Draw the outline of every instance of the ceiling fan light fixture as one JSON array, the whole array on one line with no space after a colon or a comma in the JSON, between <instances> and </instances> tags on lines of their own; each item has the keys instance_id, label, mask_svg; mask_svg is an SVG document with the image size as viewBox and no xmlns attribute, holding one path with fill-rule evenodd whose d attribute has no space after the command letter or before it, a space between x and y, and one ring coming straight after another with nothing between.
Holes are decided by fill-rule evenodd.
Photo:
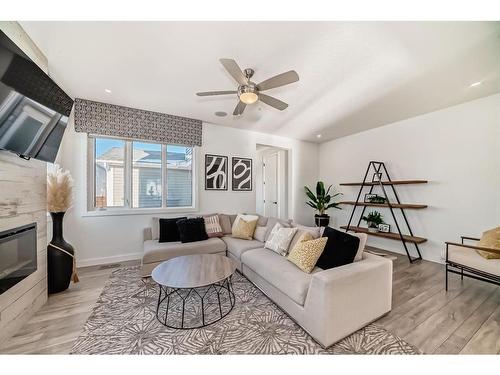
<instances>
[{"instance_id":1,"label":"ceiling fan light fixture","mask_svg":"<svg viewBox=\"0 0 500 375\"><path fill-rule=\"evenodd\" d=\"M220 61L226 70L239 85L236 91L227 90L221 91L217 91L199 92L195 94L198 96L206 96L238 94L238 102L233 112L233 116L241 115L245 109L247 105L255 103L259 101L271 107L281 111L285 110L288 106L288 104L276 98L262 93L264 91L274 88L284 86L299 80L298 74L293 70L288 71L274 76L266 80L256 84L250 80L254 74L254 70L249 68L242 71L234 59L221 58Z\"/></svg>"},{"instance_id":2,"label":"ceiling fan light fixture","mask_svg":"<svg viewBox=\"0 0 500 375\"><path fill-rule=\"evenodd\" d=\"M244 92L240 94L240 97L239 97L242 102L246 104L251 104L255 103L258 99L258 95L253 92Z\"/></svg>"}]
</instances>

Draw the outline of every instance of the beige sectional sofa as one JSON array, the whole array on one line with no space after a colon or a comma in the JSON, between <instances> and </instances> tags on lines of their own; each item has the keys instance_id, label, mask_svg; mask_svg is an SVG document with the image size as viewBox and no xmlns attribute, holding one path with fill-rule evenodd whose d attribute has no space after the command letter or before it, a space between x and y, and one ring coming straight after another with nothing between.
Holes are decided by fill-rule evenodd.
<instances>
[{"instance_id":1,"label":"beige sectional sofa","mask_svg":"<svg viewBox=\"0 0 500 375\"><path fill-rule=\"evenodd\" d=\"M391 310L392 288L392 261L364 252L361 260L347 265L325 270L316 267L310 274L305 273L284 257L264 247L264 242L256 240L243 240L226 235L221 238L211 238L205 241L182 244L178 242L160 243L153 238L151 228L147 228L145 232L144 253L142 261L142 274L147 277L156 265L167 259L182 255L201 253L225 254L237 262L238 270L281 308L318 342L325 348L331 345L382 316ZM267 222L267 228L263 240L267 239L277 219L271 218Z\"/></svg>"}]
</instances>

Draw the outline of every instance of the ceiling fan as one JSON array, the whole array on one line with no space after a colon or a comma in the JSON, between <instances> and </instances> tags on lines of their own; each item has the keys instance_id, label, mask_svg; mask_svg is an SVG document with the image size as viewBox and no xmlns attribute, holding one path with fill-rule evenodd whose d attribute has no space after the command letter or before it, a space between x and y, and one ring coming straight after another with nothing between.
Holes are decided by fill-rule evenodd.
<instances>
[{"instance_id":1,"label":"ceiling fan","mask_svg":"<svg viewBox=\"0 0 500 375\"><path fill-rule=\"evenodd\" d=\"M288 104L278 99L262 93L263 91L282 86L298 81L299 77L295 71L291 70L268 79L258 84L250 81L254 73L253 69L248 68L242 71L239 67L235 60L222 58L220 61L223 66L236 81L239 85L237 90L231 91L220 91L200 92L195 95L202 96L209 96L218 95L237 94L239 99L238 103L233 111L233 115L241 115L245 109L246 105L255 103L259 100L266 104L279 110L283 110L287 108Z\"/></svg>"}]
</instances>

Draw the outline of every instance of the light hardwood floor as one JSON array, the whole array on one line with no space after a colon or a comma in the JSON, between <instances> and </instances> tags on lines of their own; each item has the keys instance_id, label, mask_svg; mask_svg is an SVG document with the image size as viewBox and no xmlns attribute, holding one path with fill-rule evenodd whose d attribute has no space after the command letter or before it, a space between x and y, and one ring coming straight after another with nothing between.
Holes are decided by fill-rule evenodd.
<instances>
[{"instance_id":1,"label":"light hardwood floor","mask_svg":"<svg viewBox=\"0 0 500 375\"><path fill-rule=\"evenodd\" d=\"M376 322L421 349L425 353L448 354L464 353L469 354L500 354L500 287L467 278L461 283L459 275L451 275L448 293L444 289L444 265L424 261L411 265L403 255L391 254L398 257L394 261L393 296L393 308L390 313ZM64 292L50 297L47 303L19 332L0 347L0 353L25 353L58 354L68 353L89 315L110 273L118 266L134 265L138 262L129 262L109 267L87 267L79 270L80 283L71 285L70 289Z\"/></svg>"}]
</instances>

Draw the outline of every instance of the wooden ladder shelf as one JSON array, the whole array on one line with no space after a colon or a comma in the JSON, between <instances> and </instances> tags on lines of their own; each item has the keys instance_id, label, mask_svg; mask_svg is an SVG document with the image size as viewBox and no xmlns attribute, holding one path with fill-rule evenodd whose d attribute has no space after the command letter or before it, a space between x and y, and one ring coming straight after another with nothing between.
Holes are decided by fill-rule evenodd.
<instances>
[{"instance_id":1,"label":"wooden ladder shelf","mask_svg":"<svg viewBox=\"0 0 500 375\"><path fill-rule=\"evenodd\" d=\"M421 204L415 204L401 203L395 187L397 185L420 184L429 182L426 180L391 180L386 168L384 162L370 161L362 182L340 183L341 186L360 186L356 201L344 201L339 203L353 206L347 226L341 226L341 228L350 231L361 233L365 233L373 236L401 241L410 262L411 263L422 258L418 245L427 241L426 238L414 236L406 216L404 209L422 209L427 207L427 205ZM380 207L389 208L397 230L397 232L371 232L366 228L360 226L366 207ZM360 200L364 187L369 187L368 195L372 193L374 188L379 186L385 199L385 203L373 203L361 201ZM406 224L409 234L402 234L401 226L394 212L395 209L400 210L403 221ZM356 211L357 207L363 207L357 225L351 225ZM407 244L412 242L418 255L417 257L411 257ZM395 198L395 202L390 201L387 193L387 189L391 189ZM373 180L368 180L370 170L373 170Z\"/></svg>"}]
</instances>

